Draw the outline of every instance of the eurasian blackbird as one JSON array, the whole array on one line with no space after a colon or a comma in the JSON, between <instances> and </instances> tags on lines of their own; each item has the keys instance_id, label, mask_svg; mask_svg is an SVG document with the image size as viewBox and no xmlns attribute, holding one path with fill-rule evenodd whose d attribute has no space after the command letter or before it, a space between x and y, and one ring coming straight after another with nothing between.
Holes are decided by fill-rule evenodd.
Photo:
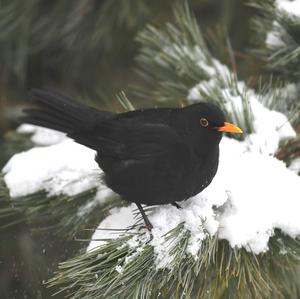
<instances>
[{"instance_id":1,"label":"eurasian blackbird","mask_svg":"<svg viewBox=\"0 0 300 299\"><path fill-rule=\"evenodd\" d=\"M34 107L25 110L24 122L60 131L65 133L77 142L90 148L97 152L95 159L99 166L104 171L104 181L108 187L121 196L124 200L135 203L139 209L148 228L153 228L144 211L141 204L152 205L173 204L179 206L176 202L185 200L197 194L209 185L217 171L219 158L219 145L223 132L242 133L241 129L225 121L224 113L216 106L210 103L198 103L182 108L165 108L143 109L122 113L115 113L99 110L77 102L61 94L36 89L32 91Z\"/></svg>"}]
</instances>

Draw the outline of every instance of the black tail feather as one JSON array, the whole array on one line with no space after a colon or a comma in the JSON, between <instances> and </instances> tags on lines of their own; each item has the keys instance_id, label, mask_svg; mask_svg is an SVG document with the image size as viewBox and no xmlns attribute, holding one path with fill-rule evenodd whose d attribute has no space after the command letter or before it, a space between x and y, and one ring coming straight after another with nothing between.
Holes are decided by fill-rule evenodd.
<instances>
[{"instance_id":1,"label":"black tail feather","mask_svg":"<svg viewBox=\"0 0 300 299\"><path fill-rule=\"evenodd\" d=\"M33 107L24 109L24 116L22 119L23 122L48 128L56 130L65 133L72 138L85 145L90 146L86 140L88 135L93 134L93 129L96 124L110 117L114 113L97 110L93 108L77 102L61 94L55 92L37 89L32 89L32 101L34 105Z\"/></svg>"}]
</instances>

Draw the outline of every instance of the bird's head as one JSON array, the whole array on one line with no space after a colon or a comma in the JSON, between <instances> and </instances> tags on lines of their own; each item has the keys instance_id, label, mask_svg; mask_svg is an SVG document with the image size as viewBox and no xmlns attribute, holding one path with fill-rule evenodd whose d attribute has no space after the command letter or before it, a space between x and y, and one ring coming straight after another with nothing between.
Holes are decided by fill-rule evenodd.
<instances>
[{"instance_id":1,"label":"bird's head","mask_svg":"<svg viewBox=\"0 0 300 299\"><path fill-rule=\"evenodd\" d=\"M193 138L202 140L204 144L210 144L214 145L219 143L222 137L222 133L228 132L229 133L242 133L242 130L237 126L226 121L225 116L221 109L217 106L210 103L203 103L199 103L185 107L188 124L188 129L192 134Z\"/></svg>"}]
</instances>

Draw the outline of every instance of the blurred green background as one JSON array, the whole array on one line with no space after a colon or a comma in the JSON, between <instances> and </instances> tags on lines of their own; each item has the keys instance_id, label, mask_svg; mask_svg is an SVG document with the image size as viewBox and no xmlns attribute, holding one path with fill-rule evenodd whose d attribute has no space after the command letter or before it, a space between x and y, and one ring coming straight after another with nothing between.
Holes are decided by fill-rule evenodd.
<instances>
[{"instance_id":1,"label":"blurred green background","mask_svg":"<svg viewBox=\"0 0 300 299\"><path fill-rule=\"evenodd\" d=\"M47 0L1 1L0 8L0 167L15 153L30 146L30 142L20 142L14 139L12 131L18 126L22 108L28 103L30 89L34 87L43 87L57 89L78 99L107 110L122 110L114 95L121 90L126 90L129 84L141 84L135 72L135 57L139 50L139 45L135 40L136 34L148 23L159 25L171 20L174 1L114 0L51 1ZM28 225L20 224L0 230L0 298L49 298L56 290L47 288L42 284L53 275L58 262L76 254L86 243L73 240L63 240L54 234L41 231L32 231ZM250 21L255 12L241 0L189 0L189 4L205 35L215 35L217 25L226 30L236 55L238 76L242 79L256 78L261 72L261 62L246 53L251 46L252 34ZM130 97L136 107L150 106L155 104L139 98ZM53 298L63 298L63 294L58 294Z\"/></svg>"}]
</instances>

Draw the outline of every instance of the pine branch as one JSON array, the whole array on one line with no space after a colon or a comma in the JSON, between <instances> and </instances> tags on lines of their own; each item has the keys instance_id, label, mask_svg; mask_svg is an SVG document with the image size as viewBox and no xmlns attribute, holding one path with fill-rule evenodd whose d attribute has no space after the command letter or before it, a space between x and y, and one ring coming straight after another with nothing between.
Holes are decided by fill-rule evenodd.
<instances>
[{"instance_id":1,"label":"pine branch","mask_svg":"<svg viewBox=\"0 0 300 299\"><path fill-rule=\"evenodd\" d=\"M120 206L125 204L115 195L111 195L104 199L97 198L97 189L93 188L73 196L68 196L63 194L56 196L50 196L44 191L37 192L23 197L11 198L4 181L4 174L0 172L0 229L4 229L9 226L24 222L29 223L34 230L46 231L50 230L55 231L62 236L69 238L73 238L75 234L77 234L87 227L96 227L99 222L108 215L109 210L114 207ZM8 157L18 152L30 149L34 145L30 140L31 134L27 134L15 132L11 132L5 137L6 142L3 151Z\"/></svg>"},{"instance_id":2,"label":"pine branch","mask_svg":"<svg viewBox=\"0 0 300 299\"><path fill-rule=\"evenodd\" d=\"M144 81L144 86L140 87L133 87L132 94L141 98L156 100L158 102L168 102L168 104L183 104L187 103L187 98L191 101L200 100L213 102L221 107L227 115L227 119L238 123L246 134L253 132L251 110L248 104L248 97L247 90L242 89L235 75L228 68L217 61L212 55L196 20L190 11L186 1L182 5L176 5L174 11L174 23L167 23L165 27L160 29L150 25L137 36L137 40L141 45L140 53L137 58L138 67L137 72ZM233 96L240 97L242 105L242 110L237 113L235 107L228 108L229 98ZM196 97L190 93L197 93Z\"/></svg>"},{"instance_id":3,"label":"pine branch","mask_svg":"<svg viewBox=\"0 0 300 299\"><path fill-rule=\"evenodd\" d=\"M72 297L79 298L205 298L298 298L300 293L299 270L300 247L299 240L288 236L277 230L269 242L269 251L257 255L244 248L232 248L226 240L219 239L217 235L211 235L201 226L206 238L201 241L200 249L196 257L189 254L187 250L192 233L181 223L162 238L163 244L168 244L168 264L160 267L157 263L157 256L149 234L144 232L137 226L124 232L118 239L102 239L105 244L90 252L85 253L61 264L57 275L48 283L52 286L57 284ZM252 112L248 105L249 96L255 93L238 81L235 75L224 65L220 64L210 53L195 19L191 14L186 3L182 6L177 6L175 13L175 24L167 24L163 30L150 26L137 37L143 46L138 60L140 74L145 80L147 88L136 90L141 96L159 101L177 102L188 97L190 101L204 99L220 105L227 114L227 119L237 123L248 133L253 133ZM43 192L9 201L11 209L0 210L3 215L11 216L8 211L17 211L30 222L40 224L42 220L53 221L53 227L61 233L70 237L90 223L98 222L106 216L109 209L123 203L111 199L100 205L95 202L96 189L92 189L74 196L49 197ZM120 94L119 100L123 107L129 109L133 108L124 94ZM237 107L232 104L231 98L239 98L242 107ZM0 197L3 185L3 197L7 197L5 187L0 180ZM82 214L82 206L87 213Z\"/></svg>"},{"instance_id":4,"label":"pine branch","mask_svg":"<svg viewBox=\"0 0 300 299\"><path fill-rule=\"evenodd\" d=\"M290 87L280 83L281 88L270 87L268 83L264 84L257 94L238 79L236 74L225 65L220 63L211 53L209 49L216 48L216 40L211 38L211 45L204 37L186 2L182 5L176 5L174 11L174 23L167 23L165 27L159 28L150 25L136 37L141 46L140 53L137 58L138 67L137 72L144 81L144 85L132 88L133 95L158 102L166 102L170 105L184 104L196 101L208 101L219 105L225 113L228 120L238 124L243 130L245 134L241 136L231 136L235 138L242 138L249 134L254 132L253 121L254 117L251 109L250 98L256 97L267 107L281 112L287 115L290 121L295 127L299 124L300 106L297 102L297 92L293 92L294 96L291 95ZM220 51L228 53L230 64L235 68L234 54L227 36L223 33L223 39L226 44L227 51Z\"/></svg>"},{"instance_id":5,"label":"pine branch","mask_svg":"<svg viewBox=\"0 0 300 299\"><path fill-rule=\"evenodd\" d=\"M121 91L123 92L121 92L117 95L117 99L121 105L125 110L126 111L131 111L135 110L135 109L131 102L127 97L125 93L125 92Z\"/></svg>"},{"instance_id":6,"label":"pine branch","mask_svg":"<svg viewBox=\"0 0 300 299\"><path fill-rule=\"evenodd\" d=\"M107 216L110 210L114 207L124 206L125 202L120 200L117 195L111 195L104 198L97 198L97 194L98 188L91 188L85 191L72 196L62 194L55 196L49 196L46 191L42 191L16 198L10 198L8 191L6 187L3 174L0 175L0 220L2 220L0 227L2 229L20 222L26 222L36 229L46 231L50 230L55 231L62 236L69 238L73 238L75 234L88 227L94 227ZM14 132L7 136L6 148L9 149L11 154L19 151L28 149L34 145L30 140L32 134L27 134ZM120 104L127 111L135 109L133 106L123 91L116 97ZM100 184L100 177L96 177ZM68 184L77 183L73 181ZM49 180L53 179L49 176Z\"/></svg>"},{"instance_id":7,"label":"pine branch","mask_svg":"<svg viewBox=\"0 0 300 299\"><path fill-rule=\"evenodd\" d=\"M300 158L300 136L299 136L293 140L290 140L282 143L276 154L276 157L281 160L285 161L285 163L289 166L294 159Z\"/></svg>"},{"instance_id":8,"label":"pine branch","mask_svg":"<svg viewBox=\"0 0 300 299\"><path fill-rule=\"evenodd\" d=\"M297 100L300 89L300 84L285 84L282 80L276 79L274 80L273 76L271 76L268 82L261 83L258 89L259 89L260 101L267 107L272 110L281 112L287 116L290 123L296 128L300 125L300 104Z\"/></svg>"},{"instance_id":9,"label":"pine branch","mask_svg":"<svg viewBox=\"0 0 300 299\"><path fill-rule=\"evenodd\" d=\"M187 90L196 84L201 80L209 80L209 74L197 66L196 62L202 59L206 62L212 60L199 27L195 19L188 8L186 1L184 6L177 5L174 10L175 24L167 23L163 30L150 25L137 36L137 41L142 45L140 53L137 57L138 66L137 73L144 79L148 88L138 89L134 92L142 97L164 101L177 101L185 99L187 95Z\"/></svg>"},{"instance_id":10,"label":"pine branch","mask_svg":"<svg viewBox=\"0 0 300 299\"><path fill-rule=\"evenodd\" d=\"M269 241L269 251L257 255L243 248L232 248L227 241L208 234L202 242L196 258L186 252L191 233L181 224L164 236L165 243L169 244L168 253L171 258L165 267L158 267L155 251L148 234L140 232L137 228L125 233L119 238L110 240L104 239L107 243L93 250L61 264L57 275L48 283L52 286L59 285L74 298L159 298L298 298L300 291L299 276L300 272L299 263L300 251L299 240L290 237L277 230ZM193 87L197 89L197 97L214 102L222 106L231 118L243 124L247 132L252 133L252 115L247 106L248 96L253 94L232 75L226 67L220 66L210 54L195 20L191 15L185 2L185 6L178 6L175 11L176 24L167 24L163 30L150 26L138 36L138 41L143 45L138 59L140 76L145 80L145 88L135 89L135 94L158 101L177 102L186 98ZM226 97L240 97L243 107L242 112L235 107L228 109ZM213 75L217 77L215 85L207 83ZM221 67L225 77L216 74ZM272 105L278 104L272 97Z\"/></svg>"},{"instance_id":11,"label":"pine branch","mask_svg":"<svg viewBox=\"0 0 300 299\"><path fill-rule=\"evenodd\" d=\"M179 225L164 238L171 243L170 253L174 260L166 269L158 269L155 264L155 255L147 234L141 233L137 236L131 236L130 232L117 239L112 240L90 252L85 253L61 264L55 277L48 283L52 286L59 285L74 298L125 298L243 298L296 298L300 291L299 276L299 270L300 244L298 240L285 236L279 230L270 240L270 251L257 256L243 249L231 248L227 241L208 236L203 242L197 258L187 255L185 251L189 240L189 233L184 229L183 225ZM131 239L139 240L138 245L133 248L130 244Z\"/></svg>"},{"instance_id":12,"label":"pine branch","mask_svg":"<svg viewBox=\"0 0 300 299\"><path fill-rule=\"evenodd\" d=\"M249 5L257 9L258 15L252 22L253 30L257 31L255 43L257 48L251 52L266 61L267 69L272 72L270 84L266 84L265 88L269 94L265 97L270 101L268 107L285 113L295 128L300 124L300 105L298 100L299 84L292 85L287 83L292 82L298 83L300 74L300 41L299 37L300 31L300 18L285 11L279 8L276 1L268 0L260 0L258 1L250 1ZM275 81L275 85L271 82L274 75L280 78L281 82Z\"/></svg>"},{"instance_id":13,"label":"pine branch","mask_svg":"<svg viewBox=\"0 0 300 299\"><path fill-rule=\"evenodd\" d=\"M69 238L73 238L77 234L81 232L88 227L95 227L103 218L107 216L111 208L123 205L123 202L115 196L106 199L104 203L94 200L97 190L93 189L71 196L62 195L54 197L50 197L44 192L40 192L19 198L10 198L2 176L0 178L0 200L1 204L0 213L0 219L3 224L0 227L2 229L20 222L25 222L31 225L34 230L41 231L47 231L51 230L62 236Z\"/></svg>"},{"instance_id":14,"label":"pine branch","mask_svg":"<svg viewBox=\"0 0 300 299\"><path fill-rule=\"evenodd\" d=\"M257 45L257 49L253 52L263 58L267 63L267 68L276 74L280 75L283 79L298 82L300 73L299 63L300 61L300 41L299 37L300 29L300 18L285 11L278 8L275 1L271 0L260 0L258 1L250 1L249 5L254 7L257 9L258 15L253 21L253 28L257 33L255 42Z\"/></svg>"},{"instance_id":15,"label":"pine branch","mask_svg":"<svg viewBox=\"0 0 300 299\"><path fill-rule=\"evenodd\" d=\"M117 78L125 72L128 76L127 65L114 64L116 60L130 62L137 45L132 42L135 34L145 23L159 11L159 5L150 4L146 1L135 0L121 1L112 0L69 2L50 2L30 0L25 3L13 0L1 2L0 21L0 41L2 46L0 50L0 60L3 72L1 76L7 79L6 87L15 95L19 91L23 99L29 86L51 86L68 90L69 94L78 95L83 95L87 94L90 99L97 100L107 105L112 105L106 102L108 97L111 100L115 92L124 82ZM105 84L102 83L105 76ZM14 88L10 89L11 84Z\"/></svg>"}]
</instances>

